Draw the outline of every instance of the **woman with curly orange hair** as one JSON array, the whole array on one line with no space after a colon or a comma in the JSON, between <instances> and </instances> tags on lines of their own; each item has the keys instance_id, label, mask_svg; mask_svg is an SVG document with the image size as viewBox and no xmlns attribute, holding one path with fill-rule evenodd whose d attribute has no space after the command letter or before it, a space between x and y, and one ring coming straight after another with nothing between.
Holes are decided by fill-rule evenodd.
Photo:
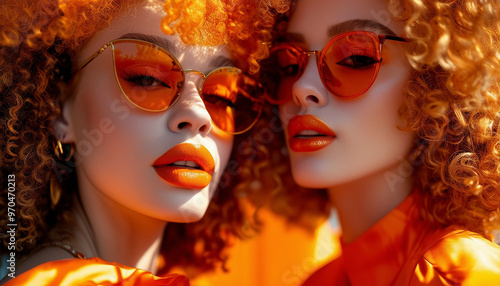
<instances>
[{"instance_id":1,"label":"woman with curly orange hair","mask_svg":"<svg viewBox=\"0 0 500 286\"><path fill-rule=\"evenodd\" d=\"M267 55L267 40L275 7L255 1L183 1L41 0L28 2L10 1L0 8L1 117L1 222L4 250L1 257L7 264L7 280L33 267L41 265L11 281L15 284L79 284L89 281L96 283L132 283L184 284L187 280L178 276L155 277L163 239L164 271L175 265L189 265L205 270L224 262L223 250L231 236L238 235L244 219L238 207L235 195L228 191L236 182L234 172L224 173L235 137L251 128L260 113L263 99L261 85L244 73L258 70L257 61ZM198 221L207 212L206 218L197 225L189 226L182 223ZM236 64L245 71L232 67Z\"/></svg>"},{"instance_id":2,"label":"woman with curly orange hair","mask_svg":"<svg viewBox=\"0 0 500 286\"><path fill-rule=\"evenodd\" d=\"M500 1L471 1L357 0L351 1L313 0L298 2L289 19L287 28L271 51L270 64L271 73L280 84L269 100L278 105L293 176L298 184L306 188L324 189L329 202L337 211L342 230L342 254L307 280L304 285L500 285L500 247L492 241L494 232L500 228L500 55ZM304 205L304 195L294 196L295 189L283 189L276 197L300 197L300 201L289 200L291 204ZM291 206L289 216L295 215ZM315 193L316 203L321 196Z\"/></svg>"}]
</instances>

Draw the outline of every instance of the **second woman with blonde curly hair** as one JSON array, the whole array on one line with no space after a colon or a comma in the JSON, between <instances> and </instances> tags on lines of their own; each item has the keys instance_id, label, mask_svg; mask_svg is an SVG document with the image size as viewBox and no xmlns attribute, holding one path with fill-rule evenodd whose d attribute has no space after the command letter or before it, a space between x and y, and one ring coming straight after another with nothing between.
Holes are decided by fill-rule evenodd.
<instances>
[{"instance_id":1,"label":"second woman with blonde curly hair","mask_svg":"<svg viewBox=\"0 0 500 286\"><path fill-rule=\"evenodd\" d=\"M314 274L304 285L500 285L500 247L491 240L500 226L500 56L500 3L496 1L468 1L356 0L352 1L320 0L299 0L290 18L286 32L281 35L271 53L269 69L280 84L269 100L278 105L294 179L303 187L325 189L331 205L336 208L342 229L342 255ZM306 201L303 194L297 202L289 194L291 204L303 205ZM284 189L278 197L283 198L296 189Z\"/></svg>"},{"instance_id":2,"label":"second woman with blonde curly hair","mask_svg":"<svg viewBox=\"0 0 500 286\"><path fill-rule=\"evenodd\" d=\"M13 278L10 285L109 284L185 285L188 281L182 276L155 277L160 266L166 272L174 266L195 268L202 271L214 268L225 262L223 253L230 236L239 235L243 219L227 178L222 182L235 137L251 128L260 113L263 101L261 85L247 75L247 71L257 69L257 61L267 53L266 39L272 13L266 5L256 10L259 1L246 1L238 7L230 1L177 1L137 0L121 1L40 0L28 2L11 1L0 8L1 118L0 129L2 134L0 168L1 198L2 257L10 266L6 279ZM184 224L199 220L206 214L206 218L197 227ZM237 33L232 26L243 26L245 33ZM161 252L166 263L158 264ZM186 25L190 17L196 17L196 21Z\"/></svg>"}]
</instances>

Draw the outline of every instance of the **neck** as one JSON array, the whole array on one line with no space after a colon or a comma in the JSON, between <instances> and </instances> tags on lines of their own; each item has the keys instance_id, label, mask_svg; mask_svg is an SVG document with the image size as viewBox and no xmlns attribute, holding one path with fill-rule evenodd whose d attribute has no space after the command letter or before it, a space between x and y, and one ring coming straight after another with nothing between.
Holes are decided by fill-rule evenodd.
<instances>
[{"instance_id":1,"label":"neck","mask_svg":"<svg viewBox=\"0 0 500 286\"><path fill-rule=\"evenodd\" d=\"M342 229L342 240L347 243L353 241L364 233L403 201L411 191L412 187L412 181L411 176L398 176L398 165L378 173L370 175L361 179L341 185L329 188L328 192L332 205L336 208Z\"/></svg>"},{"instance_id":2,"label":"neck","mask_svg":"<svg viewBox=\"0 0 500 286\"><path fill-rule=\"evenodd\" d=\"M88 257L98 257L104 260L118 263L155 273L157 269L157 261L166 222L136 213L118 204L99 192L88 192L80 186L81 206L74 208L75 223L72 241L72 245Z\"/></svg>"}]
</instances>

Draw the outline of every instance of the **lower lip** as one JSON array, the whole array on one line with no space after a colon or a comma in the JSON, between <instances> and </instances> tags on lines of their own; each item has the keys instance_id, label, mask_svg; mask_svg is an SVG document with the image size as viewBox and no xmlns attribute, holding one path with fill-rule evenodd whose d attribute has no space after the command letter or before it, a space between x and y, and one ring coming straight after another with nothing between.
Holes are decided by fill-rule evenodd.
<instances>
[{"instance_id":1,"label":"lower lip","mask_svg":"<svg viewBox=\"0 0 500 286\"><path fill-rule=\"evenodd\" d=\"M313 152L321 149L327 146L334 141L334 137L313 137L311 138L293 138L289 139L289 145L290 149L296 152Z\"/></svg>"},{"instance_id":2,"label":"lower lip","mask_svg":"<svg viewBox=\"0 0 500 286\"><path fill-rule=\"evenodd\" d=\"M209 173L202 170L190 169L177 166L164 165L162 166L154 166L155 170L160 177L166 181L171 184L182 188L195 189L202 189L208 186L211 181L212 177Z\"/></svg>"}]
</instances>

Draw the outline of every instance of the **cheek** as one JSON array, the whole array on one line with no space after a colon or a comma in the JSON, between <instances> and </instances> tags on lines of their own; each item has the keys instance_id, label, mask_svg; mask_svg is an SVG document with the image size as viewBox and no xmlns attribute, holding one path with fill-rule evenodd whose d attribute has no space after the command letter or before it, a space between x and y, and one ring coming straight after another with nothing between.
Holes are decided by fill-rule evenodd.
<instances>
[{"instance_id":1,"label":"cheek","mask_svg":"<svg viewBox=\"0 0 500 286\"><path fill-rule=\"evenodd\" d=\"M220 134L220 136L214 136L212 137L214 142L217 149L218 159L220 163L219 170L219 175L223 172L227 165L230 157L233 145L234 138L232 135L224 134Z\"/></svg>"},{"instance_id":2,"label":"cheek","mask_svg":"<svg viewBox=\"0 0 500 286\"><path fill-rule=\"evenodd\" d=\"M279 116L283 130L285 138L286 139L288 134L287 129L288 123L292 117L300 113L301 107L297 105L292 101L290 101L286 103L279 106Z\"/></svg>"},{"instance_id":3,"label":"cheek","mask_svg":"<svg viewBox=\"0 0 500 286\"><path fill-rule=\"evenodd\" d=\"M96 150L110 137L115 133L120 123L129 112L129 110L126 105L122 100L121 92L115 82L98 75L89 78L78 86L78 90L72 110L72 123L75 132L77 153L82 157L90 156ZM92 82L86 86L85 82Z\"/></svg>"},{"instance_id":4,"label":"cheek","mask_svg":"<svg viewBox=\"0 0 500 286\"><path fill-rule=\"evenodd\" d=\"M376 172L383 172L405 159L411 148L414 138L414 134L400 130L403 125L399 115L399 110L403 103L403 87L408 79L407 66L391 65L381 72L372 86L365 94L354 100L343 100L333 97L328 104L321 108L313 109L309 111L329 124L337 135L337 139L329 146L317 152L311 153L291 153L291 163L294 176L298 183L307 187L322 188L344 183L355 180ZM294 109L293 105L287 104L280 107L280 115L286 126Z\"/></svg>"},{"instance_id":5,"label":"cheek","mask_svg":"<svg viewBox=\"0 0 500 286\"><path fill-rule=\"evenodd\" d=\"M353 150L352 157L356 161L367 168L367 173L371 169L384 169L399 163L402 160L407 157L411 149L414 138L414 133L400 130L404 124L399 114L399 110L403 104L403 88L408 79L408 73L409 69L403 65L391 65L382 70L374 84L359 102L364 106L351 114L351 124L345 122L346 126L351 126L351 130L343 130L350 135L343 143L347 143L346 148L350 144L357 147Z\"/></svg>"},{"instance_id":6,"label":"cheek","mask_svg":"<svg viewBox=\"0 0 500 286\"><path fill-rule=\"evenodd\" d=\"M409 78L409 66L404 62L401 63L382 66L378 76L369 91L369 104L371 111L371 116L374 124L379 122L379 124L387 127L391 130L395 130L400 131L396 127L403 127L403 123L398 112L403 105L403 89Z\"/></svg>"},{"instance_id":7,"label":"cheek","mask_svg":"<svg viewBox=\"0 0 500 286\"><path fill-rule=\"evenodd\" d=\"M211 152L216 162L216 169L212 177L210 189L210 199L216 191L217 186L222 187L226 187L229 183L230 179L229 176L236 175L239 170L239 163L234 160L230 160L229 161L233 145L234 137L235 136L220 132L213 132L213 128L209 138L213 141L214 149L210 149ZM223 172L227 169L227 173Z\"/></svg>"},{"instance_id":8,"label":"cheek","mask_svg":"<svg viewBox=\"0 0 500 286\"><path fill-rule=\"evenodd\" d=\"M377 147L386 154L391 154L391 147L386 146L402 146L404 150L407 150L409 144L407 138L409 133L400 130L399 128L404 126L400 116L399 111L403 104L403 88L409 77L409 70L407 66L403 64L395 64L391 65L382 66L379 74L373 85L365 95L360 100L363 106L352 118L353 122L358 122L358 133L363 134L371 143L379 142ZM401 150L401 147L397 149Z\"/></svg>"},{"instance_id":9,"label":"cheek","mask_svg":"<svg viewBox=\"0 0 500 286\"><path fill-rule=\"evenodd\" d=\"M286 127L288 123L288 122L291 118L299 113L301 109L301 107L293 102L294 101L290 101L286 103L279 106L279 115L283 126Z\"/></svg>"}]
</instances>

